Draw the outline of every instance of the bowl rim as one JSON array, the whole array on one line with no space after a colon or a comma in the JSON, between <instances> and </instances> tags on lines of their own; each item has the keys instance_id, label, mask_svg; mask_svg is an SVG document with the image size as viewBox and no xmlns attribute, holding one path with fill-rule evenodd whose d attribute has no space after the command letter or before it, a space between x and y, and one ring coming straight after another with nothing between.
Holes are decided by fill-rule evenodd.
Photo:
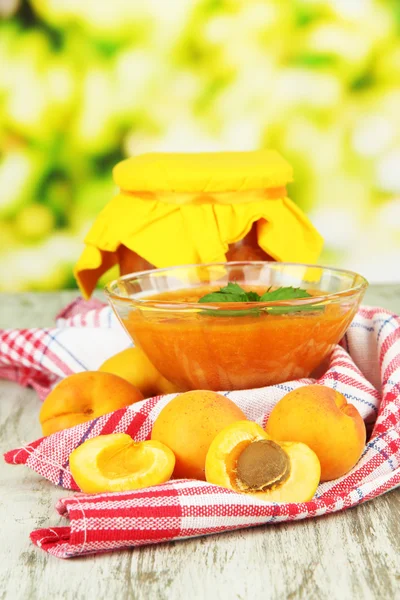
<instances>
[{"instance_id":1,"label":"bowl rim","mask_svg":"<svg viewBox=\"0 0 400 600\"><path fill-rule=\"evenodd\" d=\"M111 281L103 288L108 300L113 299L142 306L164 309L169 308L177 310L222 310L233 310L247 310L251 307L300 306L330 302L366 289L369 284L368 280L362 275L354 271L317 264L273 261L228 261L224 262L216 262L179 265L157 269L150 269L126 274ZM264 302L246 302L212 303L185 302L162 300L151 300L151 298L134 298L130 296L124 296L115 292L110 288L125 280L168 271L183 269L218 266L245 266L248 265L280 265L290 267L301 267L327 270L361 279L358 284L338 292L328 293L321 296L314 296L307 298L287 300L279 300Z\"/></svg>"}]
</instances>

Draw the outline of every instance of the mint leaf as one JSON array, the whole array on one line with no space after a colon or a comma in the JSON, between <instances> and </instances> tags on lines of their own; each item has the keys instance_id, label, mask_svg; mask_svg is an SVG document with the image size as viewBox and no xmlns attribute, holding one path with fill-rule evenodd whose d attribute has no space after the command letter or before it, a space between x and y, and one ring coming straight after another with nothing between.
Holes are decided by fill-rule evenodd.
<instances>
[{"instance_id":1,"label":"mint leaf","mask_svg":"<svg viewBox=\"0 0 400 600\"><path fill-rule=\"evenodd\" d=\"M295 288L291 286L289 287L281 287L272 291L267 290L261 297L260 301L262 302L291 300L296 299L309 298L313 296L307 292L307 291L301 288ZM268 307L267 312L272 315L277 315L288 314L297 312L312 311L317 311L324 310L323 306L306 305L302 306L298 306Z\"/></svg>"},{"instance_id":2,"label":"mint leaf","mask_svg":"<svg viewBox=\"0 0 400 600\"><path fill-rule=\"evenodd\" d=\"M259 301L263 302L289 300L295 299L308 298L312 296L305 290L301 288L287 287L281 287L272 291L267 290L261 297Z\"/></svg>"},{"instance_id":3,"label":"mint leaf","mask_svg":"<svg viewBox=\"0 0 400 600\"><path fill-rule=\"evenodd\" d=\"M250 291L247 294L248 301L253 302L258 302L260 301L260 297L258 293Z\"/></svg>"},{"instance_id":4,"label":"mint leaf","mask_svg":"<svg viewBox=\"0 0 400 600\"><path fill-rule=\"evenodd\" d=\"M199 303L240 302L248 302L248 296L246 292L236 283L229 282L226 286L217 291L207 294L199 299Z\"/></svg>"},{"instance_id":5,"label":"mint leaf","mask_svg":"<svg viewBox=\"0 0 400 600\"><path fill-rule=\"evenodd\" d=\"M250 302L266 302L281 301L313 297L307 291L301 288L295 288L291 286L278 288L272 291L270 287L261 297L257 292L251 291L247 292L236 283L229 282L226 286L217 291L211 292L199 299L199 303ZM260 308L256 307L240 311L230 310L216 310L218 311L205 310L203 314L208 314L218 316L241 316L252 315L259 316L263 313L274 315L280 315L303 311L317 311L324 310L324 306L307 305L302 306L280 306L264 307Z\"/></svg>"},{"instance_id":6,"label":"mint leaf","mask_svg":"<svg viewBox=\"0 0 400 600\"><path fill-rule=\"evenodd\" d=\"M225 293L218 291L216 292L212 292L206 295L199 299L198 303L211 303L238 302L247 302L247 295L242 295Z\"/></svg>"},{"instance_id":7,"label":"mint leaf","mask_svg":"<svg viewBox=\"0 0 400 600\"><path fill-rule=\"evenodd\" d=\"M236 283L228 282L227 286L224 287L219 290L220 292L228 294L228 293L233 294L242 295L246 295L246 293L244 289L240 287L240 285Z\"/></svg>"},{"instance_id":8,"label":"mint leaf","mask_svg":"<svg viewBox=\"0 0 400 600\"><path fill-rule=\"evenodd\" d=\"M281 287L271 291L270 287L261 297L257 292L251 291L247 292L236 283L229 282L227 285L219 290L207 294L199 299L199 303L214 302L263 302L289 300L301 298L307 298L312 296L305 290L300 288L288 287Z\"/></svg>"}]
</instances>

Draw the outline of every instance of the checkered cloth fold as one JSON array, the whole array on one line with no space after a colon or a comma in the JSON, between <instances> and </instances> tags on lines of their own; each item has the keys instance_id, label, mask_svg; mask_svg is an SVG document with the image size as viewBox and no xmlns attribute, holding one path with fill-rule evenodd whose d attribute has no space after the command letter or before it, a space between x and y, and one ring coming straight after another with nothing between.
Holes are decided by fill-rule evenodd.
<instances>
[{"instance_id":1,"label":"checkered cloth fold","mask_svg":"<svg viewBox=\"0 0 400 600\"><path fill-rule=\"evenodd\" d=\"M174 480L162 485L129 492L88 495L78 493L59 501L56 509L70 520L70 526L39 529L30 535L34 543L55 556L64 558L202 535L263 524L314 517L348 508L371 499L400 485L400 318L384 309L361 307L341 344L333 352L328 370L316 383L327 385L341 392L361 413L372 434L359 462L352 471L342 478L320 485L313 500L306 503L266 503L249 496L206 483L192 480ZM78 300L59 316L55 329L34 329L0 332L0 376L7 377L26 385L33 385L43 398L57 379L73 372L97 368L105 358L130 344L108 307L88 305ZM68 458L71 451L87 439L103 434L126 432L138 441L149 438L153 422L161 410L174 395L152 398L7 452L4 459L10 464L25 464L55 484L79 491L69 471ZM264 426L274 405L289 391L315 380L304 379L259 389L228 392L227 396L237 403L249 418Z\"/></svg>"}]
</instances>

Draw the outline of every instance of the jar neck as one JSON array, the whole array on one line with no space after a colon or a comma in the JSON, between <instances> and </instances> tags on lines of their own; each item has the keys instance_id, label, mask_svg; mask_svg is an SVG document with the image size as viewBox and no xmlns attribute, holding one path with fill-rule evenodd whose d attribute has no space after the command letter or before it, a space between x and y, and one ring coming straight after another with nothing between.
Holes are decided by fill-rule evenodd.
<instances>
[{"instance_id":1,"label":"jar neck","mask_svg":"<svg viewBox=\"0 0 400 600\"><path fill-rule=\"evenodd\" d=\"M223 204L228 205L250 203L283 198L287 196L287 191L285 186L241 191L229 191L208 193L204 192L183 192L161 191L154 192L142 191L129 191L121 190L121 194L147 200L157 201L168 204L181 205L194 204L198 205L211 204Z\"/></svg>"}]
</instances>

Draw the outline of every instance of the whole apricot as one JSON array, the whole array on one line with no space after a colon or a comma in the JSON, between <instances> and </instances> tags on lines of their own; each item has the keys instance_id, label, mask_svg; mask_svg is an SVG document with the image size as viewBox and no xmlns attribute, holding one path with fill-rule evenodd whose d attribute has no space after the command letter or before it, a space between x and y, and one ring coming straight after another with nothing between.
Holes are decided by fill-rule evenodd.
<instances>
[{"instance_id":1,"label":"whole apricot","mask_svg":"<svg viewBox=\"0 0 400 600\"><path fill-rule=\"evenodd\" d=\"M355 407L347 402L346 398L338 392L328 387L315 384L296 389L290 392L279 401L270 414L266 427L266 431L274 440L302 442L310 447L317 455L321 464L321 481L327 481L341 477L353 468L361 456L366 440L366 429L363 419Z\"/></svg>"},{"instance_id":2,"label":"whole apricot","mask_svg":"<svg viewBox=\"0 0 400 600\"><path fill-rule=\"evenodd\" d=\"M249 421L239 421L231 424L218 433L210 445L206 458L206 478L208 482L253 496L260 500L272 502L305 502L312 498L319 484L321 471L319 461L315 453L305 444L297 442L276 442L256 423Z\"/></svg>"},{"instance_id":3,"label":"whole apricot","mask_svg":"<svg viewBox=\"0 0 400 600\"><path fill-rule=\"evenodd\" d=\"M209 391L197 390L181 394L168 403L162 410L155 422L152 430L151 439L161 441L174 452L176 460L174 478L191 478L205 480L205 463L207 452L212 441L223 428L236 421L246 419L245 415L236 404L227 398L215 392Z\"/></svg>"},{"instance_id":4,"label":"whole apricot","mask_svg":"<svg viewBox=\"0 0 400 600\"><path fill-rule=\"evenodd\" d=\"M139 347L133 347L122 351L112 356L101 365L98 370L102 372L112 373L123 378L140 390L145 398L151 397L157 395L173 393L181 391L173 384L163 377Z\"/></svg>"},{"instance_id":5,"label":"whole apricot","mask_svg":"<svg viewBox=\"0 0 400 600\"><path fill-rule=\"evenodd\" d=\"M69 458L69 463L72 476L83 492L88 493L99 493L111 491L122 491L138 489L166 482L170 478L174 468L175 458L172 451L164 445L155 441L135 442L128 434L118 433L99 436L86 441L72 452Z\"/></svg>"},{"instance_id":6,"label":"whole apricot","mask_svg":"<svg viewBox=\"0 0 400 600\"><path fill-rule=\"evenodd\" d=\"M94 371L86 371L68 376L56 385L44 401L40 413L40 421L44 435L49 435L57 431L65 429L87 421L142 400L143 396L139 390L122 378L113 374Z\"/></svg>"}]
</instances>

